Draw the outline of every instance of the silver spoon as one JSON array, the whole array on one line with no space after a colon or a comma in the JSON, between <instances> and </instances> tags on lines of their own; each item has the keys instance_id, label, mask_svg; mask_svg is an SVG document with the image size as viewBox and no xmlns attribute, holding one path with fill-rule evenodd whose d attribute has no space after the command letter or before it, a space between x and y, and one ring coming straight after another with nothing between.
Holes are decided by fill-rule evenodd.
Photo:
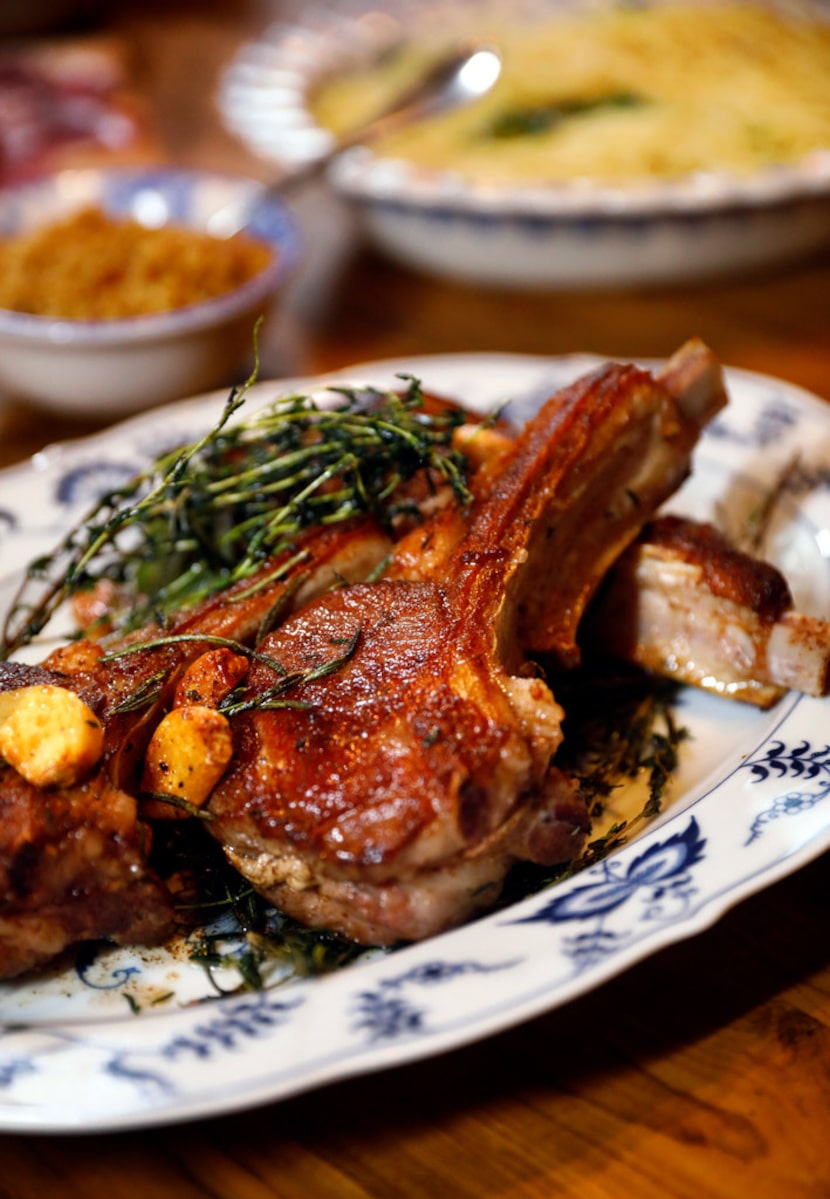
<instances>
[{"instance_id":1,"label":"silver spoon","mask_svg":"<svg viewBox=\"0 0 830 1199\"><path fill-rule=\"evenodd\" d=\"M330 149L308 162L287 171L267 187L267 192L280 194L324 171L344 151L367 145L403 127L472 102L487 94L501 74L501 57L488 45L454 49L394 99L386 109L360 127L336 139Z\"/></svg>"},{"instance_id":2,"label":"silver spoon","mask_svg":"<svg viewBox=\"0 0 830 1199\"><path fill-rule=\"evenodd\" d=\"M439 60L422 76L395 98L386 109L362 126L336 139L330 149L309 161L287 169L284 173L269 183L256 199L254 206L269 197L282 196L319 175L343 152L354 147L369 145L380 137L412 123L467 104L483 96L493 87L501 72L501 58L496 50L488 46L466 46L455 50ZM246 213L237 210L234 214L227 209L214 214L211 220L211 228L220 236L229 236L247 224Z\"/></svg>"},{"instance_id":3,"label":"silver spoon","mask_svg":"<svg viewBox=\"0 0 830 1199\"><path fill-rule=\"evenodd\" d=\"M411 85L398 94L385 109L371 120L351 132L336 139L330 149L309 163L288 172L268 188L280 191L294 184L297 179L323 170L337 157L348 149L369 144L390 133L413 123L471 103L491 90L501 73L502 63L498 51L488 46L466 46L454 50L439 60Z\"/></svg>"}]
</instances>

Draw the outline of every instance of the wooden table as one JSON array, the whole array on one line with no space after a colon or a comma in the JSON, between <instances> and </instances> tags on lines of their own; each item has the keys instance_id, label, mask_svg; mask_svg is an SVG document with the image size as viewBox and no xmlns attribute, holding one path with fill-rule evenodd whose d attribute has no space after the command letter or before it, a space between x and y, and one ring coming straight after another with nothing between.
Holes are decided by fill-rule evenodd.
<instances>
[{"instance_id":1,"label":"wooden table","mask_svg":"<svg viewBox=\"0 0 830 1199\"><path fill-rule=\"evenodd\" d=\"M736 908L709 931L664 951L581 1000L488 1041L388 1073L346 1082L253 1112L157 1130L91 1137L0 1137L0 1196L28 1197L278 1199L495 1199L725 1197L816 1199L830 1194L830 860L825 857ZM647 291L583 294L511 295L444 284L403 271L360 246L296 288L265 354L266 375L318 372L381 357L450 351L599 352L617 356L663 356L693 332L705 338L728 364L782 376L830 400L830 256L752 278ZM216 70L238 44L278 9L269 5L167 2L114 6L108 23L129 37L138 82L150 99L167 154L176 161L268 173L222 130L210 105ZM52 440L85 432L84 427L13 406L0 411L0 465L19 460Z\"/></svg>"}]
</instances>

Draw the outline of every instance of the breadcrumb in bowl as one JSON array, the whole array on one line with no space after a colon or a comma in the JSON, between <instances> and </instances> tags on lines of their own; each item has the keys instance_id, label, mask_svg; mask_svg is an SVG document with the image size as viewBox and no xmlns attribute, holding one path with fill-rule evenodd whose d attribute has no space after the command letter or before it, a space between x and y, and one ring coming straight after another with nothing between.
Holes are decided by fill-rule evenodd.
<instances>
[{"instance_id":1,"label":"breadcrumb in bowl","mask_svg":"<svg viewBox=\"0 0 830 1199\"><path fill-rule=\"evenodd\" d=\"M296 267L299 251L296 229L284 207L268 198L259 182L210 173L161 168L153 170L76 170L0 193L0 392L78 416L118 416L233 382L251 359L256 321L272 313L279 289Z\"/></svg>"},{"instance_id":2,"label":"breadcrumb in bowl","mask_svg":"<svg viewBox=\"0 0 830 1199\"><path fill-rule=\"evenodd\" d=\"M268 266L274 252L266 244L241 232L226 239L178 224L149 227L132 218L114 218L96 207L86 207L71 216L0 241L0 307L16 311L72 319L114 319L170 311L222 295L242 286Z\"/></svg>"}]
</instances>

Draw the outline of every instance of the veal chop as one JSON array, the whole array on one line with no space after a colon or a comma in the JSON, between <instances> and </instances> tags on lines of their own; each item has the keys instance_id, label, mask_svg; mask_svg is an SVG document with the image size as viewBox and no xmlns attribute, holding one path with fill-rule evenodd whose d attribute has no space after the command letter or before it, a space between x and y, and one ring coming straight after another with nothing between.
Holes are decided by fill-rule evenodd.
<instances>
[{"instance_id":1,"label":"veal chop","mask_svg":"<svg viewBox=\"0 0 830 1199\"><path fill-rule=\"evenodd\" d=\"M398 544L383 578L327 593L286 620L260 643L260 650L296 679L291 706L270 704L275 669L257 662L246 680L247 709L232 720L236 749L230 767L209 802L211 832L243 875L279 907L312 926L334 929L359 941L381 944L430 936L495 903L510 864L521 859L548 865L574 860L590 823L581 799L551 762L562 737L562 709L527 657L527 650L546 650L569 666L577 662L576 628L585 606L610 565L686 476L699 431L726 400L718 365L703 345L684 346L659 378L632 366L608 365L553 396L521 434L503 466L466 511L445 509Z\"/></svg>"}]
</instances>

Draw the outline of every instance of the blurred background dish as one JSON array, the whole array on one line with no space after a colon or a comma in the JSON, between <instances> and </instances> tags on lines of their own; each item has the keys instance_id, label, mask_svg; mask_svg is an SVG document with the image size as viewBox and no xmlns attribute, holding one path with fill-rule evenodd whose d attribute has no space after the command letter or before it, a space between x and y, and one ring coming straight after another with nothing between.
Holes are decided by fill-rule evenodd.
<instances>
[{"instance_id":1,"label":"blurred background dish","mask_svg":"<svg viewBox=\"0 0 830 1199\"><path fill-rule=\"evenodd\" d=\"M161 151L147 104L132 84L131 54L127 41L100 29L87 31L50 31L49 36L4 37L0 42L0 187L23 182L69 167L110 167L158 162ZM0 7L0 31L10 15L5 4ZM45 17L46 9L33 4L31 18Z\"/></svg>"},{"instance_id":2,"label":"blurred background dish","mask_svg":"<svg viewBox=\"0 0 830 1199\"><path fill-rule=\"evenodd\" d=\"M299 258L299 241L293 220L279 203L265 196L261 182L194 169L70 169L0 193L0 261L3 265L0 316L0 391L76 416L113 418L201 390L232 383L252 364L256 321L271 314L279 288L292 274ZM241 213L245 219L239 235L256 256L242 273L234 261L219 281L214 276L224 256L238 256L237 241L228 237L240 227ZM62 238L67 242L63 280L53 270ZM144 260L143 275L127 284L125 270ZM120 244L128 233L148 243L123 249ZM90 254L80 252L77 238L89 238ZM154 232L173 236L153 245ZM45 309L40 303L38 290L49 293ZM18 293L12 287L16 274L22 283Z\"/></svg>"},{"instance_id":3,"label":"blurred background dish","mask_svg":"<svg viewBox=\"0 0 830 1199\"><path fill-rule=\"evenodd\" d=\"M830 40L822 37L816 50L804 29L793 39L799 60L784 88L788 104L759 105L764 70L782 71L781 39L753 36L753 11L768 14L770 6L728 6L744 24L719 40L737 47L758 95L714 59L717 37L706 38L724 5L685 5L697 25L695 46L681 48L689 69L665 72L679 94L701 76L704 50L712 58L711 79L722 76L728 93L744 101L745 141L753 152L732 164L716 150L728 114L713 87L709 127L695 136L712 147L712 165L703 158L686 171L675 164L670 123L660 124L681 101L652 103L650 72L634 73L637 92L614 85L613 96L645 97L644 104L589 104L609 121L606 145L629 147L634 158L638 136L628 138L624 108L637 108L638 129L664 130L661 166L619 174L534 179L495 165L503 147L493 145L492 176L463 169L444 146L444 157L414 154L411 143L350 151L338 160L329 174L336 191L355 209L368 236L391 257L425 272L465 282L509 287L566 288L651 284L707 278L785 262L830 242L830 136L817 135L807 149L790 152L784 144L793 127L791 79L803 77L803 61L817 62L819 75L830 79ZM333 135L317 114L326 109L320 90L352 74L369 102L382 100L383 76L395 78L395 56L423 57L436 40L479 38L520 15L550 36L551 16L573 19L575 10L591 10L590 20L602 20L602 6L538 0L479 4L466 0L399 0L379 10L365 0L335 0L299 10L295 19L278 21L241 48L222 77L218 102L227 125L255 154L289 168L327 151ZM488 99L459 117L457 123L491 119L503 79ZM554 111L536 96L525 75L518 84L531 97L525 110L536 119ZM554 40L544 62L553 88L559 85ZM629 7L623 19L642 22L646 6ZM342 90L328 106L332 112L355 98ZM775 9L784 21L799 20L791 5ZM821 22L825 8L810 8L810 22ZM783 134L775 125L781 117L790 122ZM642 63L642 44L633 58L635 68ZM675 7L655 0L654 12ZM562 56L560 68L577 56ZM643 161L655 152L644 146Z\"/></svg>"},{"instance_id":4,"label":"blurred background dish","mask_svg":"<svg viewBox=\"0 0 830 1199\"><path fill-rule=\"evenodd\" d=\"M0 10L0 36L18 36L49 31L61 26L65 23L85 16L94 6L94 0L3 0Z\"/></svg>"}]
</instances>

